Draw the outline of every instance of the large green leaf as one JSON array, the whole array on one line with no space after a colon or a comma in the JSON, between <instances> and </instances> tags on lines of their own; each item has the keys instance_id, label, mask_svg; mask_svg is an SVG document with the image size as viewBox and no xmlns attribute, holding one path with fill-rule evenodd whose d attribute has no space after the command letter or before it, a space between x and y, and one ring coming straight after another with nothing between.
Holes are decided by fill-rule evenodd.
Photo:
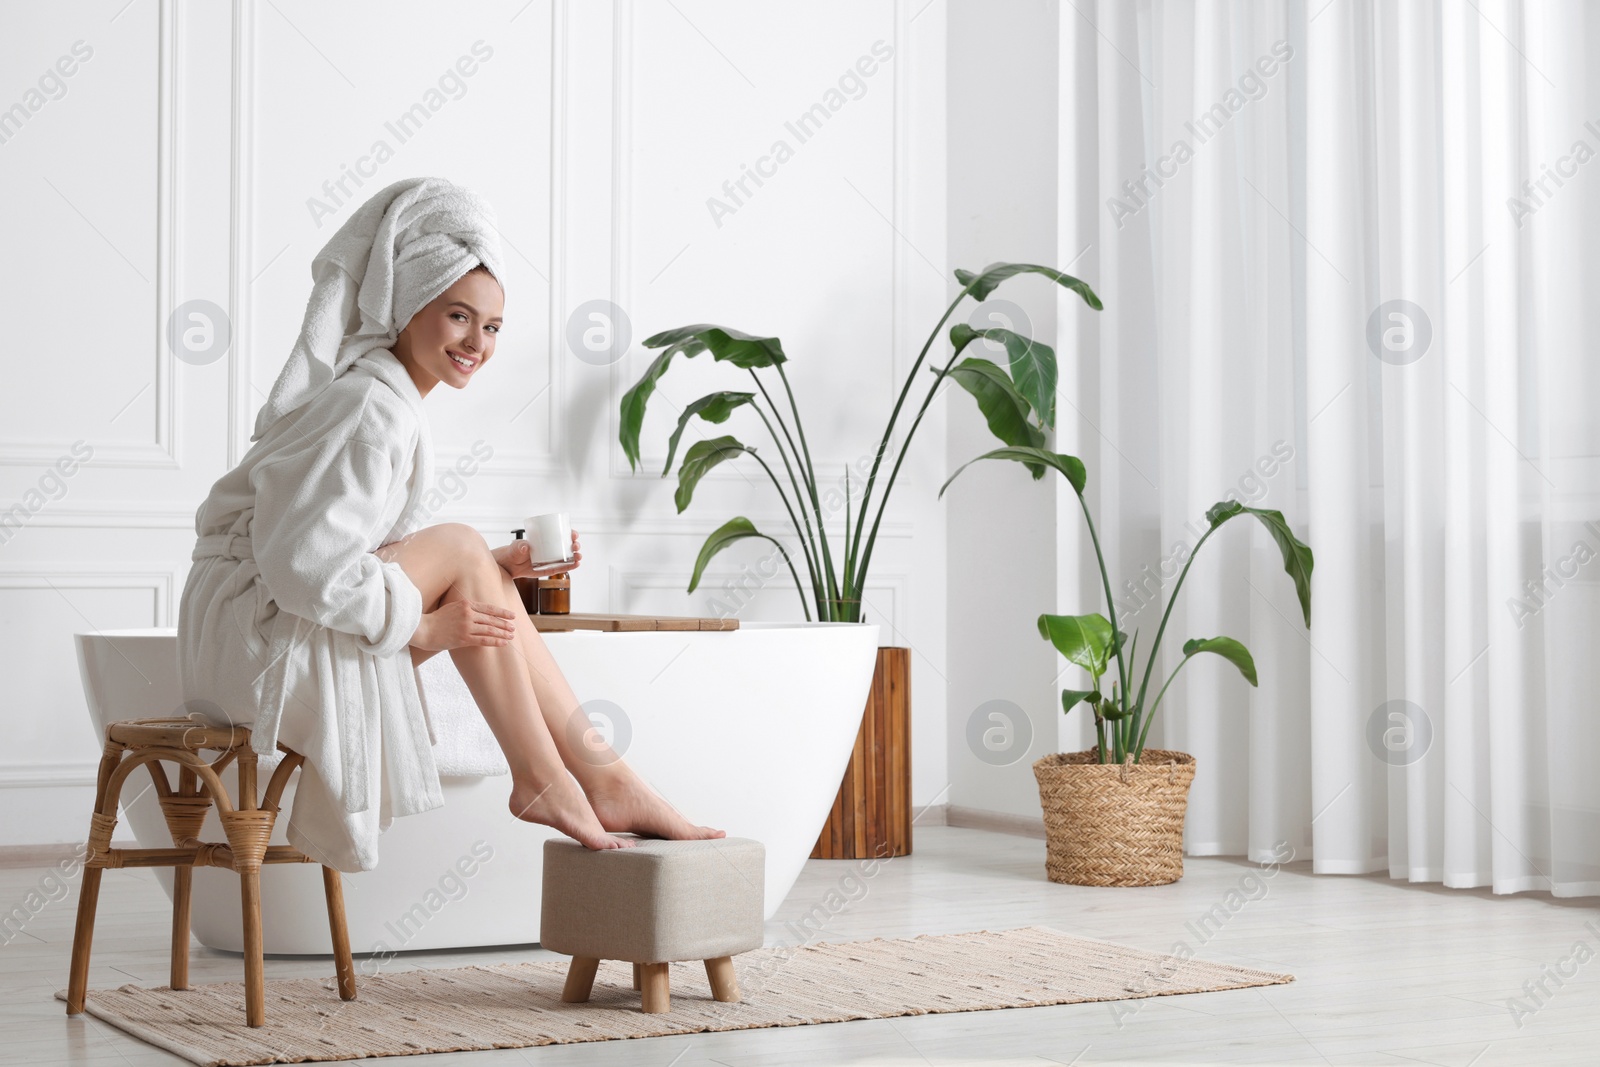
<instances>
[{"instance_id":1,"label":"large green leaf","mask_svg":"<svg viewBox=\"0 0 1600 1067\"><path fill-rule=\"evenodd\" d=\"M1050 267L1020 263L993 263L977 274L959 269L955 270L955 277L964 287L974 282L970 290L972 296L979 301L985 299L1002 281L1021 273L1038 273L1079 294L1088 306L1096 310L1101 310L1103 305L1087 283Z\"/></svg>"},{"instance_id":2,"label":"large green leaf","mask_svg":"<svg viewBox=\"0 0 1600 1067\"><path fill-rule=\"evenodd\" d=\"M1014 446L994 450L970 460L955 471L939 490L940 497L960 473L973 463L987 459L1010 459L1030 466L1035 463L1041 463L1060 472L1069 482L1077 493L1081 495L1086 483L1086 473L1082 461L1070 455L1054 453L1043 448Z\"/></svg>"},{"instance_id":3,"label":"large green leaf","mask_svg":"<svg viewBox=\"0 0 1600 1067\"><path fill-rule=\"evenodd\" d=\"M679 513L683 512L691 502L694 489L706 473L724 461L734 458L741 452L754 453L754 449L740 442L732 436L723 436L713 439L696 441L687 451L679 471L679 486L675 494L675 500Z\"/></svg>"},{"instance_id":4,"label":"large green leaf","mask_svg":"<svg viewBox=\"0 0 1600 1067\"><path fill-rule=\"evenodd\" d=\"M716 360L730 362L743 369L769 367L787 361L777 337L760 337L732 329L711 324L696 324L660 332L646 339L643 344L647 349L668 346L680 348L689 356L708 349Z\"/></svg>"},{"instance_id":5,"label":"large green leaf","mask_svg":"<svg viewBox=\"0 0 1600 1067\"><path fill-rule=\"evenodd\" d=\"M680 353L689 358L709 350L715 359L728 361L741 368L769 367L786 360L778 338L757 337L736 330L708 324L697 324L660 332L642 342L646 348L664 348L639 379L623 396L620 406L619 439L632 469L637 469L640 459L640 434L648 400L673 358Z\"/></svg>"},{"instance_id":6,"label":"large green leaf","mask_svg":"<svg viewBox=\"0 0 1600 1067\"><path fill-rule=\"evenodd\" d=\"M630 469L637 469L640 457L639 439L647 402L661 376L665 373L673 357L681 350L677 347L667 349L655 358L642 376L623 396L620 405L620 415L619 440L630 463Z\"/></svg>"},{"instance_id":7,"label":"large green leaf","mask_svg":"<svg viewBox=\"0 0 1600 1067\"><path fill-rule=\"evenodd\" d=\"M1062 691L1063 713L1069 712L1079 703L1087 699L1091 700L1100 696L1098 690L1081 691L1066 689Z\"/></svg>"},{"instance_id":8,"label":"large green leaf","mask_svg":"<svg viewBox=\"0 0 1600 1067\"><path fill-rule=\"evenodd\" d=\"M1309 546L1295 538L1280 511L1247 507L1236 501L1223 501L1213 506L1206 515L1212 529L1240 514L1247 513L1255 516L1268 530L1280 549L1286 573L1293 579L1307 628L1311 623L1311 579L1314 562L1313 553Z\"/></svg>"},{"instance_id":9,"label":"large green leaf","mask_svg":"<svg viewBox=\"0 0 1600 1067\"><path fill-rule=\"evenodd\" d=\"M1009 329L998 327L976 329L964 323L952 327L951 338L958 352L973 340L979 337L1001 343L1006 350L1010 369L1010 383L1036 413L1043 427L1053 427L1055 419L1055 396L1058 374L1056 355L1049 346ZM1007 441L1010 445L1023 442ZM1042 444L1042 440L1027 443Z\"/></svg>"},{"instance_id":10,"label":"large green leaf","mask_svg":"<svg viewBox=\"0 0 1600 1067\"><path fill-rule=\"evenodd\" d=\"M999 366L986 359L970 357L948 370L949 375L974 397L992 432L1006 445L1042 448L1045 442L1045 433L1029 420L1029 402L1017 390L1012 381ZM1044 465L1037 463L1028 463L1035 479L1042 478L1045 472Z\"/></svg>"},{"instance_id":11,"label":"large green leaf","mask_svg":"<svg viewBox=\"0 0 1600 1067\"><path fill-rule=\"evenodd\" d=\"M1049 640L1067 660L1084 668L1097 678L1105 674L1114 646L1113 630L1110 622L1102 615L1094 613L1080 616L1041 614L1037 622L1040 635Z\"/></svg>"},{"instance_id":12,"label":"large green leaf","mask_svg":"<svg viewBox=\"0 0 1600 1067\"><path fill-rule=\"evenodd\" d=\"M1184 644L1183 653L1186 659L1203 652L1215 653L1233 663L1251 686L1258 686L1256 669L1250 652L1237 640L1223 636L1203 639L1191 639Z\"/></svg>"},{"instance_id":13,"label":"large green leaf","mask_svg":"<svg viewBox=\"0 0 1600 1067\"><path fill-rule=\"evenodd\" d=\"M669 440L669 450L662 474L664 478L669 471L682 435L690 419L697 415L712 423L726 422L734 409L753 400L755 393L722 391L704 396L692 402L681 413L676 427Z\"/></svg>"},{"instance_id":14,"label":"large green leaf","mask_svg":"<svg viewBox=\"0 0 1600 1067\"><path fill-rule=\"evenodd\" d=\"M753 537L771 539L759 532L747 517L736 516L711 533L702 546L695 563L687 591L691 593L695 591L709 562L720 552L740 540Z\"/></svg>"},{"instance_id":15,"label":"large green leaf","mask_svg":"<svg viewBox=\"0 0 1600 1067\"><path fill-rule=\"evenodd\" d=\"M966 323L958 323L951 327L950 339L954 349L952 358L958 355L979 336L978 331Z\"/></svg>"}]
</instances>

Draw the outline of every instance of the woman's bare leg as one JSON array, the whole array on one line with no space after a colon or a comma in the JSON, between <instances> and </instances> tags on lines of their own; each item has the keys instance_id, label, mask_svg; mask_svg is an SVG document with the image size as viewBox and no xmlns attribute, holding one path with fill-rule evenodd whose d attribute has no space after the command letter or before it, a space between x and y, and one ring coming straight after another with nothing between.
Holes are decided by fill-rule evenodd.
<instances>
[{"instance_id":1,"label":"woman's bare leg","mask_svg":"<svg viewBox=\"0 0 1600 1067\"><path fill-rule=\"evenodd\" d=\"M680 839L719 838L726 832L691 823L634 772L593 728L539 632L534 628L511 578L502 570L505 600L500 601L516 613L516 646L524 659L545 722L562 759L582 787L597 817L607 831Z\"/></svg>"},{"instance_id":2,"label":"woman's bare leg","mask_svg":"<svg viewBox=\"0 0 1600 1067\"><path fill-rule=\"evenodd\" d=\"M402 566L416 583L415 568L430 585L419 584L427 611L456 597L449 590L436 601L430 600L437 572L451 570L451 562L481 554L494 569L486 573L499 583L498 595L489 595L481 585L465 598L496 603L515 613L516 639L512 646L472 650L484 652L516 652L544 724L544 736L581 787L595 816L606 831L681 839L719 838L725 831L692 824L637 775L591 726L572 690L522 606L515 583L494 560L481 536L468 526L433 526L379 551L380 557L401 559ZM506 743L457 654L468 650L460 648L451 654L507 756ZM424 661L431 653L413 648L414 663ZM515 812L519 796L529 795L514 788L512 803Z\"/></svg>"},{"instance_id":3,"label":"woman's bare leg","mask_svg":"<svg viewBox=\"0 0 1600 1067\"><path fill-rule=\"evenodd\" d=\"M469 646L451 650L451 656L507 758L512 777L511 810L518 818L551 826L593 849L624 847L632 843L608 834L584 794L568 772L538 704L521 647L515 642L502 646ZM480 535L466 526L434 526L378 550L380 558L398 561L421 593L425 613L456 599L499 603L504 597L503 573Z\"/></svg>"}]
</instances>

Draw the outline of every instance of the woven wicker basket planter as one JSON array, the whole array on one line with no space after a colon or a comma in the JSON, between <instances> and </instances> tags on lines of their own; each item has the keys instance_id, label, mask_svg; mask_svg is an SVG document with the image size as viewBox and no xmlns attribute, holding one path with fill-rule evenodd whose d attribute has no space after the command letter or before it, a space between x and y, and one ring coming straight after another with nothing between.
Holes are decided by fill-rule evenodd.
<instances>
[{"instance_id":1,"label":"woven wicker basket planter","mask_svg":"<svg viewBox=\"0 0 1600 1067\"><path fill-rule=\"evenodd\" d=\"M1047 836L1047 875L1052 882L1096 886L1134 886L1167 884L1179 880L1183 872L1182 840L1188 793L1195 771L1195 759L1186 753L1146 748L1140 763L1100 764L1095 748L1080 752L1052 754L1034 762Z\"/></svg>"}]
</instances>

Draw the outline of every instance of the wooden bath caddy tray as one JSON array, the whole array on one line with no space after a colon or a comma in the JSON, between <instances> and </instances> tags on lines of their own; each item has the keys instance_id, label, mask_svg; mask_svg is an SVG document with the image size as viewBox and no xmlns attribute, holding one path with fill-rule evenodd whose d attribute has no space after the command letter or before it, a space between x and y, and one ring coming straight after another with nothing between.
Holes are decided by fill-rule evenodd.
<instances>
[{"instance_id":1,"label":"wooden bath caddy tray","mask_svg":"<svg viewBox=\"0 0 1600 1067\"><path fill-rule=\"evenodd\" d=\"M563 614L534 614L529 617L537 630L544 632L561 632L581 629L614 632L653 631L726 631L739 629L738 618L681 617L642 615L577 613Z\"/></svg>"}]
</instances>

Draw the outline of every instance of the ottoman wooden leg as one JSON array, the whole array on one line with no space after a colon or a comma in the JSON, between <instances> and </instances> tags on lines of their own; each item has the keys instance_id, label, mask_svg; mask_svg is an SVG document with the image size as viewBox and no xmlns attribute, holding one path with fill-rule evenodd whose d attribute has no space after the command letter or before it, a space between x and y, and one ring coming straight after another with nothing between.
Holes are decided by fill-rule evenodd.
<instances>
[{"instance_id":1,"label":"ottoman wooden leg","mask_svg":"<svg viewBox=\"0 0 1600 1067\"><path fill-rule=\"evenodd\" d=\"M632 966L632 985L634 990L638 991L642 989L641 965L635 962Z\"/></svg>"},{"instance_id":2,"label":"ottoman wooden leg","mask_svg":"<svg viewBox=\"0 0 1600 1067\"><path fill-rule=\"evenodd\" d=\"M561 998L562 1002L571 1003L587 1002L590 997L599 962L597 958L574 956L571 962Z\"/></svg>"},{"instance_id":3,"label":"ottoman wooden leg","mask_svg":"<svg viewBox=\"0 0 1600 1067\"><path fill-rule=\"evenodd\" d=\"M714 999L720 1002L739 1002L740 996L733 965L730 956L706 959L704 963Z\"/></svg>"},{"instance_id":4,"label":"ottoman wooden leg","mask_svg":"<svg viewBox=\"0 0 1600 1067\"><path fill-rule=\"evenodd\" d=\"M665 1013L670 1011L670 1000L668 962L641 964L642 976L642 1010L646 1013Z\"/></svg>"}]
</instances>

